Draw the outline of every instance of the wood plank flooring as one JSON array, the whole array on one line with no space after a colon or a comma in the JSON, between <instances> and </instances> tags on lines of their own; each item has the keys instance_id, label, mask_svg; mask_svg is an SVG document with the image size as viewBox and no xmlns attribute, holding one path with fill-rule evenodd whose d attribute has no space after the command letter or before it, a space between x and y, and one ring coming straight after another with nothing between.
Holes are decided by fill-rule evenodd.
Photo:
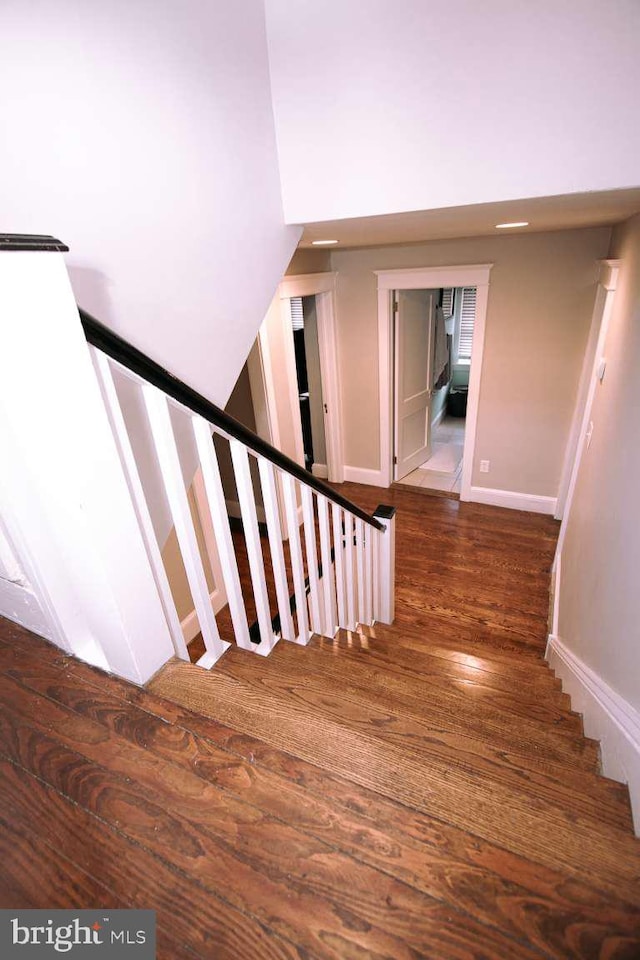
<instances>
[{"instance_id":1,"label":"wood plank flooring","mask_svg":"<svg viewBox=\"0 0 640 960\"><path fill-rule=\"evenodd\" d=\"M581 720L544 661L549 575L558 526L548 518L425 496L421 493L344 485L343 492L367 509L389 500L397 505L397 622L298 646L280 642L268 659L232 648L210 672L172 661L144 691L74 660L6 620L0 625L1 836L0 902L2 906L142 906L158 910L159 958L311 958L395 960L399 958L591 958L629 960L640 957L640 842L633 837L626 787L598 776L598 747L583 736Z\"/></svg>"}]
</instances>

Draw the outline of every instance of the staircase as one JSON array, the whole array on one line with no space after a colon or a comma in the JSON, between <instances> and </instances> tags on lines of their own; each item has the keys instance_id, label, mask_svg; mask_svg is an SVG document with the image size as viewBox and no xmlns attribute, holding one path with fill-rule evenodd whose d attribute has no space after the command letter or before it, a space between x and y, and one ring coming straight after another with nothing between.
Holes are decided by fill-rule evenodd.
<instances>
[{"instance_id":1,"label":"staircase","mask_svg":"<svg viewBox=\"0 0 640 960\"><path fill-rule=\"evenodd\" d=\"M558 526L551 518L428 496L424 491L323 484L81 310L100 393L149 575L151 609L161 615L136 654L145 669L175 653L144 689L134 685L104 656L115 676L71 658L7 620L0 623L0 817L1 905L32 907L143 907L158 910L159 958L194 960L384 960L569 957L631 960L640 956L640 844L634 837L626 786L599 776L599 752L544 659L551 566ZM168 505L201 634L192 644L179 617L153 512L159 490ZM242 517L242 547L231 531L213 436L228 445ZM204 551L198 540L187 488L197 468L202 514L213 534ZM144 432L158 475L147 487L136 430ZM127 423L121 378L140 406L137 424ZM136 646L135 620L123 618L128 645ZM93 635L71 618L70 640ZM165 629L161 659L150 647ZM258 498L265 512L264 537L258 522ZM210 592L206 566L217 582Z\"/></svg>"},{"instance_id":2,"label":"staircase","mask_svg":"<svg viewBox=\"0 0 640 960\"><path fill-rule=\"evenodd\" d=\"M338 632L333 640L315 637L305 649L281 642L264 662L231 648L209 673L177 660L169 663L150 685L150 691L226 729L224 741L256 767L246 784L247 798L376 871L369 881L387 883L390 876L405 885L398 902L393 895L380 917L381 927L401 938L405 949L430 957L640 957L640 843L634 838L626 787L599 775L598 744L583 737L581 721L544 660L549 571L558 526L549 518L466 504L401 490L390 492L398 511L397 615L395 623ZM350 911L360 896L339 873L329 876L315 865L313 882ZM462 913L426 934L422 925L433 904L429 897ZM263 769L286 779L267 800L258 782ZM380 492L347 484L349 494L365 504ZM295 850L281 850L292 875L310 877L295 871ZM373 955L374 934L366 939Z\"/></svg>"}]
</instances>

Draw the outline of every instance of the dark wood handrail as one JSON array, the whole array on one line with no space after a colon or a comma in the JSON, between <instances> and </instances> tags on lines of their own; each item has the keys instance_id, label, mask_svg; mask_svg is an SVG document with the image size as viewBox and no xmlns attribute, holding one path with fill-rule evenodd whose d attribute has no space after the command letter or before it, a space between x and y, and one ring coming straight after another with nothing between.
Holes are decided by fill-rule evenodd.
<instances>
[{"instance_id":1,"label":"dark wood handrail","mask_svg":"<svg viewBox=\"0 0 640 960\"><path fill-rule=\"evenodd\" d=\"M79 307L79 314L87 341L124 366L232 437L240 441L256 453L376 529L384 530L385 526L347 499L339 494L331 487L308 472L293 460L265 441L252 431L177 378L143 353L97 320L86 311Z\"/></svg>"}]
</instances>

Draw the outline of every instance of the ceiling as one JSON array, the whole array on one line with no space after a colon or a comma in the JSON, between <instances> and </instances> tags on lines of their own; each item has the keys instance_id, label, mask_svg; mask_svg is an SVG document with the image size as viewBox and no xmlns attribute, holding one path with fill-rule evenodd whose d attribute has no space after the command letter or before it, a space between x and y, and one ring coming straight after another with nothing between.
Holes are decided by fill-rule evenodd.
<instances>
[{"instance_id":1,"label":"ceiling","mask_svg":"<svg viewBox=\"0 0 640 960\"><path fill-rule=\"evenodd\" d=\"M640 188L626 189L491 203L306 224L299 247L311 247L313 239L338 239L338 248L414 243L434 240L493 235L506 235L616 224L640 212ZM506 230L496 230L496 224L511 221L529 221L529 227ZM326 248L335 250L336 246Z\"/></svg>"}]
</instances>

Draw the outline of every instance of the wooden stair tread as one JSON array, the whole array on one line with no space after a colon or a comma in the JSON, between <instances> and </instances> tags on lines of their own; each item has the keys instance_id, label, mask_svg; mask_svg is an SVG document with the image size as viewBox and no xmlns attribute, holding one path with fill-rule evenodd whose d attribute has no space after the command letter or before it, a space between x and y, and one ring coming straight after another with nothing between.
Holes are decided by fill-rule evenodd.
<instances>
[{"instance_id":1,"label":"wooden stair tread","mask_svg":"<svg viewBox=\"0 0 640 960\"><path fill-rule=\"evenodd\" d=\"M609 890L618 886L624 876L629 883L637 881L639 864L622 859L628 839L624 831L565 810L493 780L481 780L466 771L430 759L428 763L417 759L415 754L324 718L318 723L305 712L219 673L200 674L189 665L172 661L151 684L152 690L249 734L373 790L423 812L443 819L520 854L557 869L568 868L579 878L590 871Z\"/></svg>"},{"instance_id":2,"label":"wooden stair tread","mask_svg":"<svg viewBox=\"0 0 640 960\"><path fill-rule=\"evenodd\" d=\"M23 650L19 656L5 657L11 673L18 675L26 691L33 686L80 715L96 719L110 731L145 749L286 820L292 818L299 828L329 841L348 854L390 874L418 890L452 903L479 921L496 921L517 939L523 937L545 953L555 956L573 955L571 930L578 921L582 930L581 941L595 957L606 944L640 940L639 917L614 898L599 895L575 881L568 884L563 874L541 867L446 824L401 806L247 737L145 691L79 663L52 657L44 674ZM513 943L505 955L520 956L518 942ZM47 796L38 795L30 801L46 807ZM62 825L53 823L69 833L66 818ZM146 850L139 848L143 863ZM142 896L150 895L143 885ZM43 786L36 780L36 792Z\"/></svg>"},{"instance_id":3,"label":"wooden stair tread","mask_svg":"<svg viewBox=\"0 0 640 960\"><path fill-rule=\"evenodd\" d=\"M517 946L498 931L480 925L466 915L457 917L451 908L342 853L245 802L219 790L191 772L174 764L164 765L160 778L154 753L117 736L103 737L101 725L85 718L73 717L47 699L34 695L34 709L24 710L22 698L11 691L12 680L0 678L3 696L0 717L9 759L66 794L70 775L79 786L84 807L145 849L153 849L185 876L193 877L211 894L222 889L228 903L268 924L285 940L319 956L340 956L341 950L326 951L326 941L407 959L430 948L449 954L466 949L480 937L496 957L508 957L513 949L518 957L534 957L537 953L523 944ZM349 909L333 901L329 891L342 883L349 891ZM102 784L98 795L93 786L97 778Z\"/></svg>"},{"instance_id":4,"label":"wooden stair tread","mask_svg":"<svg viewBox=\"0 0 640 960\"><path fill-rule=\"evenodd\" d=\"M437 627L418 629L395 625L376 624L372 627L358 626L358 634L368 637L372 645L388 654L418 654L445 661L448 668L458 666L467 671L471 669L526 682L531 685L547 687L553 690L561 690L561 685L540 654L534 659L523 662L520 656L503 656L487 644L468 642L459 634L457 641L443 642ZM344 637L347 631L338 632L338 637Z\"/></svg>"},{"instance_id":5,"label":"wooden stair tread","mask_svg":"<svg viewBox=\"0 0 640 960\"><path fill-rule=\"evenodd\" d=\"M544 660L549 578L558 526L549 518L385 490L383 497L397 505L397 623L313 640L306 649L280 641L269 659L231 649L210 673L186 663L171 663L143 690L66 656L17 627L0 633L0 715L4 736L0 811L10 811L10 874L38 906L34 861L43 863L43 885L77 886L78 901L94 880L129 905L153 906L164 924L159 956L284 958L447 958L594 957L628 960L640 954L640 845L631 833L628 796L623 786L596 776L596 745L582 736L581 721ZM382 498L376 489L346 486L343 492L371 510ZM47 865L60 849L65 859L58 875Z\"/></svg>"},{"instance_id":6,"label":"wooden stair tread","mask_svg":"<svg viewBox=\"0 0 640 960\"><path fill-rule=\"evenodd\" d=\"M463 768L481 778L498 778L515 789L525 791L542 800L567 804L572 810L627 829L631 823L626 789L616 782L598 776L594 767L585 769L548 749L536 756L533 751L523 752L521 744L496 747L487 740L473 736L471 732L461 733L413 719L406 713L394 714L348 692L344 683L337 692L331 693L326 684L300 683L285 676L278 670L253 672L252 665L248 667L245 663L219 668L221 673L256 691L263 699L263 709L273 706L272 698L278 699L281 710L297 707L306 717L308 723L324 723L328 718L340 726L347 725L350 730L369 735L405 752L410 751L425 762L449 764L453 768Z\"/></svg>"},{"instance_id":7,"label":"wooden stair tread","mask_svg":"<svg viewBox=\"0 0 640 960\"><path fill-rule=\"evenodd\" d=\"M272 653L267 670L276 672L283 677L313 685L316 690L335 691L338 683L341 696L347 693L400 716L431 724L436 728L469 737L488 737L494 745L538 758L547 756L557 762L567 762L595 773L598 762L598 744L581 736L579 718L571 717L568 726L545 725L522 718L516 723L507 711L487 708L459 694L435 690L423 681L407 682L406 678L378 670L358 661L352 662L346 678L342 666L324 651L311 644L305 648L280 642ZM240 677L246 668L246 659L230 651L221 664L221 671Z\"/></svg>"},{"instance_id":8,"label":"wooden stair tread","mask_svg":"<svg viewBox=\"0 0 640 960\"><path fill-rule=\"evenodd\" d=\"M470 679L469 662L459 664L459 674L453 670L441 675L435 673L423 674L405 669L399 664L390 663L394 654L390 648L384 652L385 662L380 662L370 655L374 651L380 655L380 643L360 630L348 635L341 631L332 639L314 636L306 647L283 643L277 644L275 656L297 656L296 650L304 649L318 666L319 673L344 673L343 660L349 660L348 675L350 679L358 678L362 685L400 698L407 697L411 701L419 700L426 707L432 702L446 704L452 709L462 710L471 717L483 717L509 723L513 712L513 700L509 696L494 706L480 698L470 698L467 693L469 689L485 689L481 674L473 674L480 679ZM531 718L524 714L521 719L536 730L545 725L571 739L583 732L582 717L569 709L570 699L563 694L559 706L544 703L545 710ZM551 689L552 698L556 700L557 687L555 681ZM522 700L516 712L522 714Z\"/></svg>"},{"instance_id":9,"label":"wooden stair tread","mask_svg":"<svg viewBox=\"0 0 640 960\"><path fill-rule=\"evenodd\" d=\"M429 684L444 681L447 686L451 682L474 686L478 685L497 694L513 695L533 705L543 698L545 703L566 710L570 709L570 699L562 690L559 681L552 675L539 677L533 676L530 682L522 682L522 678L500 671L483 669L475 664L471 658L464 664L457 663L454 659L432 655L428 652L402 646L384 638L377 643L370 640L364 645L361 640L340 631L337 637L320 643L323 648L335 648L338 643L347 656L353 659L352 655L357 646L359 656L394 672L401 672L419 679L429 678Z\"/></svg>"}]
</instances>

